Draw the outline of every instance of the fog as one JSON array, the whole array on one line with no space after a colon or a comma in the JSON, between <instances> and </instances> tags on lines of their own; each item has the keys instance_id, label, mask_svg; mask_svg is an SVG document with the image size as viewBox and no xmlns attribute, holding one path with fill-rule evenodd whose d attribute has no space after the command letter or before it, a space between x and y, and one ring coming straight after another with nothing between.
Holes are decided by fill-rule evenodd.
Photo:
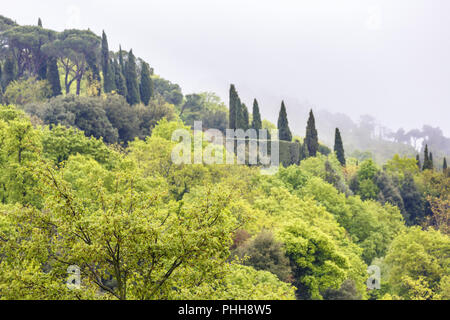
<instances>
[{"instance_id":1,"label":"fog","mask_svg":"<svg viewBox=\"0 0 450 320\"><path fill-rule=\"evenodd\" d=\"M89 28L99 34L104 29L108 36L111 49L117 50L120 43L126 49L133 48L134 53L149 62L157 74L181 85L184 93L214 91L227 103L229 83L235 84L242 99L249 105L254 97L258 98L263 117L275 122L282 98L286 100L289 119L298 135L306 123L304 106L347 114L355 121L363 114L371 114L383 125L393 129L402 127L406 129L420 128L425 124L441 127L446 136L450 136L448 121L450 117L450 18L450 2L446 0L388 0L384 1L366 0L280 0L274 1L252 0L195 0L103 1L99 0L49 1L2 0L0 13L15 20L20 24L35 24L40 16L45 27L57 30L68 28Z\"/></svg>"}]
</instances>

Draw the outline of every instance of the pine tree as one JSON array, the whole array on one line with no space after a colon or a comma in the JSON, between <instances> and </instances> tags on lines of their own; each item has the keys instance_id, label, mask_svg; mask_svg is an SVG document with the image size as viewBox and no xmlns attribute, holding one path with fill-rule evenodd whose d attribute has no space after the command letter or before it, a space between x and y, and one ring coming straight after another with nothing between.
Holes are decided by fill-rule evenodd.
<instances>
[{"instance_id":1,"label":"pine tree","mask_svg":"<svg viewBox=\"0 0 450 320\"><path fill-rule=\"evenodd\" d=\"M55 57L51 57L48 61L47 79L50 85L52 92L52 97L54 97L62 94L61 88L60 77L57 63L57 59Z\"/></svg>"},{"instance_id":2,"label":"pine tree","mask_svg":"<svg viewBox=\"0 0 450 320\"><path fill-rule=\"evenodd\" d=\"M124 76L121 70L122 70L117 60L118 59L114 59L114 68L116 89L117 93L125 97L127 96L127 92L126 81Z\"/></svg>"},{"instance_id":3,"label":"pine tree","mask_svg":"<svg viewBox=\"0 0 450 320\"><path fill-rule=\"evenodd\" d=\"M416 157L417 167L418 165L419 171L422 167L419 154L417 154Z\"/></svg>"},{"instance_id":4,"label":"pine tree","mask_svg":"<svg viewBox=\"0 0 450 320\"><path fill-rule=\"evenodd\" d=\"M445 157L444 156L443 163L443 170L446 170L447 168L447 162Z\"/></svg>"},{"instance_id":5,"label":"pine tree","mask_svg":"<svg viewBox=\"0 0 450 320\"><path fill-rule=\"evenodd\" d=\"M307 124L305 142L307 146L308 150L309 156L315 157L317 153L319 147L318 138L318 134L315 125L315 121L313 113L311 109L309 116L309 118Z\"/></svg>"},{"instance_id":6,"label":"pine tree","mask_svg":"<svg viewBox=\"0 0 450 320\"><path fill-rule=\"evenodd\" d=\"M233 83L230 85L229 96L229 100L230 98L229 105L229 128L232 129L236 129L236 117L238 106L238 101L239 99L238 94Z\"/></svg>"},{"instance_id":7,"label":"pine tree","mask_svg":"<svg viewBox=\"0 0 450 320\"><path fill-rule=\"evenodd\" d=\"M286 109L284 102L282 100L281 107L279 114L278 123L279 139L281 140L288 141L292 141L292 134L289 128Z\"/></svg>"},{"instance_id":8,"label":"pine tree","mask_svg":"<svg viewBox=\"0 0 450 320\"><path fill-rule=\"evenodd\" d=\"M251 128L255 129L257 132L257 134L259 134L259 130L262 129L262 123L261 116L258 103L256 99L254 99L253 105L252 116L253 116Z\"/></svg>"},{"instance_id":9,"label":"pine tree","mask_svg":"<svg viewBox=\"0 0 450 320\"><path fill-rule=\"evenodd\" d=\"M335 133L335 139L334 150L338 159L342 166L344 166L346 165L346 161L345 156L343 144L340 132L341 131L337 128L336 128Z\"/></svg>"},{"instance_id":10,"label":"pine tree","mask_svg":"<svg viewBox=\"0 0 450 320\"><path fill-rule=\"evenodd\" d=\"M150 69L148 63L144 62L142 64L140 82L140 94L142 102L147 106L148 106L151 96L152 98L153 92L153 82L150 76Z\"/></svg>"},{"instance_id":11,"label":"pine tree","mask_svg":"<svg viewBox=\"0 0 450 320\"><path fill-rule=\"evenodd\" d=\"M434 169L433 155L430 151L429 160L429 169Z\"/></svg>"},{"instance_id":12,"label":"pine tree","mask_svg":"<svg viewBox=\"0 0 450 320\"><path fill-rule=\"evenodd\" d=\"M130 105L134 105L139 103L140 101L138 85L136 66L136 59L131 49L128 55L128 60L126 66L126 71L125 76L128 95L127 93L127 101Z\"/></svg>"},{"instance_id":13,"label":"pine tree","mask_svg":"<svg viewBox=\"0 0 450 320\"><path fill-rule=\"evenodd\" d=\"M42 28L43 27L41 18L39 16L38 21L38 26Z\"/></svg>"},{"instance_id":14,"label":"pine tree","mask_svg":"<svg viewBox=\"0 0 450 320\"><path fill-rule=\"evenodd\" d=\"M104 88L105 93L109 93L115 89L115 76L112 72L112 69L110 65L109 49L107 37L104 31L103 30L102 35L101 59L101 60L103 76Z\"/></svg>"}]
</instances>

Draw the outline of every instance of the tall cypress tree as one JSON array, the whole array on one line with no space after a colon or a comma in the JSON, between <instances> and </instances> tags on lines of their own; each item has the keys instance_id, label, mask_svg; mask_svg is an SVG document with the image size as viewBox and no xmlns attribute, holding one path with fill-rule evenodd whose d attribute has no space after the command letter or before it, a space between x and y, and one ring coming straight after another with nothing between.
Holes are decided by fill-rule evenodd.
<instances>
[{"instance_id":1,"label":"tall cypress tree","mask_svg":"<svg viewBox=\"0 0 450 320\"><path fill-rule=\"evenodd\" d=\"M249 128L249 114L248 109L245 104L242 104L241 107L241 120L241 129L246 130Z\"/></svg>"},{"instance_id":2,"label":"tall cypress tree","mask_svg":"<svg viewBox=\"0 0 450 320\"><path fill-rule=\"evenodd\" d=\"M118 59L114 59L114 68L116 89L117 93L125 97L127 96L127 92L126 81L121 69L121 68L117 60Z\"/></svg>"},{"instance_id":3,"label":"tall cypress tree","mask_svg":"<svg viewBox=\"0 0 450 320\"><path fill-rule=\"evenodd\" d=\"M230 85L229 96L229 128L232 129L236 129L236 117L238 106L238 101L239 99L238 94L233 83Z\"/></svg>"},{"instance_id":4,"label":"tall cypress tree","mask_svg":"<svg viewBox=\"0 0 450 320\"><path fill-rule=\"evenodd\" d=\"M319 147L318 138L318 134L315 125L315 121L313 113L311 109L309 116L309 118L307 124L305 142L307 146L308 150L309 156L315 157L317 153Z\"/></svg>"},{"instance_id":5,"label":"tall cypress tree","mask_svg":"<svg viewBox=\"0 0 450 320\"><path fill-rule=\"evenodd\" d=\"M153 94L153 84L152 80L150 76L150 69L148 63L144 62L143 61L141 69L140 86L140 94L141 100L147 107L151 98Z\"/></svg>"},{"instance_id":6,"label":"tall cypress tree","mask_svg":"<svg viewBox=\"0 0 450 320\"><path fill-rule=\"evenodd\" d=\"M433 158L432 153L428 151L428 145L425 146L424 155L423 170L429 170L433 169L434 166L433 162Z\"/></svg>"},{"instance_id":7,"label":"tall cypress tree","mask_svg":"<svg viewBox=\"0 0 450 320\"><path fill-rule=\"evenodd\" d=\"M444 156L443 163L443 170L446 170L447 168L447 162L445 157Z\"/></svg>"},{"instance_id":8,"label":"tall cypress tree","mask_svg":"<svg viewBox=\"0 0 450 320\"><path fill-rule=\"evenodd\" d=\"M105 93L109 93L115 89L115 76L112 71L112 69L110 65L109 48L107 37L105 32L103 30L102 35L101 60L103 76L103 85Z\"/></svg>"},{"instance_id":9,"label":"tall cypress tree","mask_svg":"<svg viewBox=\"0 0 450 320\"><path fill-rule=\"evenodd\" d=\"M17 65L14 57L11 53L7 55L6 60L4 64L3 69L1 83L4 92L10 82L16 79L17 69Z\"/></svg>"},{"instance_id":10,"label":"tall cypress tree","mask_svg":"<svg viewBox=\"0 0 450 320\"><path fill-rule=\"evenodd\" d=\"M126 71L125 76L128 95L127 93L127 101L130 105L134 105L139 103L140 101L138 85L137 73L136 68L136 59L131 49L128 55L128 60L126 66Z\"/></svg>"},{"instance_id":11,"label":"tall cypress tree","mask_svg":"<svg viewBox=\"0 0 450 320\"><path fill-rule=\"evenodd\" d=\"M38 26L42 28L43 27L41 18L39 16L38 21Z\"/></svg>"},{"instance_id":12,"label":"tall cypress tree","mask_svg":"<svg viewBox=\"0 0 450 320\"><path fill-rule=\"evenodd\" d=\"M262 123L261 116L258 103L256 99L254 99L253 105L252 116L253 116L251 128L257 130L257 134L259 134L259 132L258 130L262 129Z\"/></svg>"},{"instance_id":13,"label":"tall cypress tree","mask_svg":"<svg viewBox=\"0 0 450 320\"><path fill-rule=\"evenodd\" d=\"M119 47L119 63L121 70L122 74L125 75L125 68L123 58L123 54L120 44Z\"/></svg>"},{"instance_id":14,"label":"tall cypress tree","mask_svg":"<svg viewBox=\"0 0 450 320\"><path fill-rule=\"evenodd\" d=\"M292 134L289 127L288 122L286 108L284 102L285 101L282 101L278 119L278 123L279 139L281 140L288 141L292 141Z\"/></svg>"},{"instance_id":15,"label":"tall cypress tree","mask_svg":"<svg viewBox=\"0 0 450 320\"><path fill-rule=\"evenodd\" d=\"M54 97L62 94L61 88L60 77L57 63L57 59L54 57L50 57L48 61L47 79L50 85L52 92L52 96Z\"/></svg>"},{"instance_id":16,"label":"tall cypress tree","mask_svg":"<svg viewBox=\"0 0 450 320\"><path fill-rule=\"evenodd\" d=\"M338 159L342 166L344 166L346 165L346 161L345 156L343 144L340 132L341 131L337 128L336 128L335 133L335 139L334 150Z\"/></svg>"}]
</instances>

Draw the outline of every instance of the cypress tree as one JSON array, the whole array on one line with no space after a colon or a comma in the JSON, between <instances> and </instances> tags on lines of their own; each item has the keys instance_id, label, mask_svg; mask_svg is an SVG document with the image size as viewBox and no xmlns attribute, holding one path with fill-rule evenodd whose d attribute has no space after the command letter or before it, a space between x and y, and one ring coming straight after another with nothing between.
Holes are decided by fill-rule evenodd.
<instances>
[{"instance_id":1,"label":"cypress tree","mask_svg":"<svg viewBox=\"0 0 450 320\"><path fill-rule=\"evenodd\" d=\"M4 64L2 75L1 84L4 92L10 82L16 79L17 67L17 65L14 56L10 53L8 55Z\"/></svg>"},{"instance_id":2,"label":"cypress tree","mask_svg":"<svg viewBox=\"0 0 450 320\"><path fill-rule=\"evenodd\" d=\"M259 132L258 130L262 129L262 123L261 116L258 103L256 99L255 98L253 104L252 117L253 115L252 123L251 127L256 130L257 130L257 134L259 134Z\"/></svg>"},{"instance_id":3,"label":"cypress tree","mask_svg":"<svg viewBox=\"0 0 450 320\"><path fill-rule=\"evenodd\" d=\"M311 109L309 116L309 118L307 124L305 142L307 146L308 150L309 156L315 157L317 153L319 147L318 138L318 134L315 125L315 121L313 113Z\"/></svg>"},{"instance_id":4,"label":"cypress tree","mask_svg":"<svg viewBox=\"0 0 450 320\"><path fill-rule=\"evenodd\" d=\"M444 156L443 163L443 170L446 170L447 168L447 162L445 157Z\"/></svg>"},{"instance_id":5,"label":"cypress tree","mask_svg":"<svg viewBox=\"0 0 450 320\"><path fill-rule=\"evenodd\" d=\"M287 114L284 102L282 100L281 107L279 114L278 123L279 139L281 140L288 141L292 141L292 136L288 123Z\"/></svg>"},{"instance_id":6,"label":"cypress tree","mask_svg":"<svg viewBox=\"0 0 450 320\"><path fill-rule=\"evenodd\" d=\"M126 73L125 73L127 92L128 92L127 97L127 101L130 105L134 105L139 103L140 101L138 85L136 66L136 59L131 49L128 55L128 60L126 66Z\"/></svg>"},{"instance_id":7,"label":"cypress tree","mask_svg":"<svg viewBox=\"0 0 450 320\"><path fill-rule=\"evenodd\" d=\"M418 168L421 169L422 168L419 154L416 155L416 160Z\"/></svg>"},{"instance_id":8,"label":"cypress tree","mask_svg":"<svg viewBox=\"0 0 450 320\"><path fill-rule=\"evenodd\" d=\"M336 127L335 134L335 139L334 150L338 159L342 166L345 166L346 162L343 144L340 132L341 131L337 128Z\"/></svg>"},{"instance_id":9,"label":"cypress tree","mask_svg":"<svg viewBox=\"0 0 450 320\"><path fill-rule=\"evenodd\" d=\"M423 167L422 169L424 170L429 169L429 158L428 151L428 147L426 144L424 152L424 158Z\"/></svg>"},{"instance_id":10,"label":"cypress tree","mask_svg":"<svg viewBox=\"0 0 450 320\"><path fill-rule=\"evenodd\" d=\"M119 63L121 70L122 74L125 75L125 68L123 60L123 54L120 44L119 47Z\"/></svg>"},{"instance_id":11,"label":"cypress tree","mask_svg":"<svg viewBox=\"0 0 450 320\"><path fill-rule=\"evenodd\" d=\"M153 84L152 80L150 76L150 69L148 63L144 62L142 64L140 82L140 94L142 102L147 106L148 106L151 96L152 98L153 92Z\"/></svg>"},{"instance_id":12,"label":"cypress tree","mask_svg":"<svg viewBox=\"0 0 450 320\"><path fill-rule=\"evenodd\" d=\"M243 120L244 118L243 106L239 97L238 97L235 104L236 111L235 112L235 125L236 129L244 129L245 124Z\"/></svg>"},{"instance_id":13,"label":"cypress tree","mask_svg":"<svg viewBox=\"0 0 450 320\"><path fill-rule=\"evenodd\" d=\"M112 71L110 64L109 49L107 37L104 31L103 30L102 35L101 59L101 60L103 76L103 81L104 89L105 93L108 93L114 90L115 84L115 76Z\"/></svg>"},{"instance_id":14,"label":"cypress tree","mask_svg":"<svg viewBox=\"0 0 450 320\"><path fill-rule=\"evenodd\" d=\"M127 96L126 80L121 70L121 68L117 60L118 59L114 59L114 67L115 79L116 89L117 93L125 97Z\"/></svg>"},{"instance_id":15,"label":"cypress tree","mask_svg":"<svg viewBox=\"0 0 450 320\"><path fill-rule=\"evenodd\" d=\"M239 100L238 94L233 83L230 85L229 96L229 100L230 98L229 105L229 128L232 129L236 129L236 117L238 106L238 98Z\"/></svg>"},{"instance_id":16,"label":"cypress tree","mask_svg":"<svg viewBox=\"0 0 450 320\"><path fill-rule=\"evenodd\" d=\"M39 16L38 21L38 26L42 28L43 27L41 18Z\"/></svg>"},{"instance_id":17,"label":"cypress tree","mask_svg":"<svg viewBox=\"0 0 450 320\"><path fill-rule=\"evenodd\" d=\"M50 85L52 92L52 97L54 97L62 94L61 88L60 77L57 63L57 59L55 57L51 57L48 61L47 79Z\"/></svg>"},{"instance_id":18,"label":"cypress tree","mask_svg":"<svg viewBox=\"0 0 450 320\"><path fill-rule=\"evenodd\" d=\"M434 167L433 159L433 155L430 151L429 160L429 169L433 169Z\"/></svg>"},{"instance_id":19,"label":"cypress tree","mask_svg":"<svg viewBox=\"0 0 450 320\"><path fill-rule=\"evenodd\" d=\"M242 111L241 120L241 129L246 130L249 128L249 114L248 109L245 104L242 104L241 107L241 113Z\"/></svg>"}]
</instances>

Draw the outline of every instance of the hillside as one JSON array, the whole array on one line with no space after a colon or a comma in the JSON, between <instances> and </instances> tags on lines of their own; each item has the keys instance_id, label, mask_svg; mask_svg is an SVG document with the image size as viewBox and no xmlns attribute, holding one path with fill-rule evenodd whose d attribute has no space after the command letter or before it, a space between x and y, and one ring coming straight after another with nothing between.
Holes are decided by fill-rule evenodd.
<instances>
[{"instance_id":1,"label":"hillside","mask_svg":"<svg viewBox=\"0 0 450 320\"><path fill-rule=\"evenodd\" d=\"M446 160L448 141L438 132L432 137L430 127L406 138L399 134L377 140L369 124L336 126L320 119L331 115L310 109L301 123L290 118L282 101L276 126L263 118L257 99L246 105L232 84L228 106L211 92L183 95L181 87L157 75L156 67L136 56L132 49L110 50L106 33L100 37L89 30L53 31L45 28L40 18L37 26L19 26L13 20L0 16L1 103L0 108L0 299L197 300L275 300L279 299L358 300L362 299L425 300L450 300L449 239L450 174ZM202 134L192 130L195 121L202 121L203 129L211 129L218 135L229 130L258 130L256 138L243 137L246 144L257 140L261 149L263 129L278 129L278 138L271 133L267 141L279 140L280 164L272 174L264 174L263 165L238 164L235 141L224 154L223 144L215 145ZM174 162L174 149L184 146L172 137L181 132L188 141L186 162ZM405 145L413 137L424 138L423 151ZM213 153L218 161L231 154L234 163L206 162L206 155ZM201 162L193 164L198 150ZM297 128L307 128L302 136ZM251 156L250 147L244 149Z\"/></svg>"}]
</instances>

